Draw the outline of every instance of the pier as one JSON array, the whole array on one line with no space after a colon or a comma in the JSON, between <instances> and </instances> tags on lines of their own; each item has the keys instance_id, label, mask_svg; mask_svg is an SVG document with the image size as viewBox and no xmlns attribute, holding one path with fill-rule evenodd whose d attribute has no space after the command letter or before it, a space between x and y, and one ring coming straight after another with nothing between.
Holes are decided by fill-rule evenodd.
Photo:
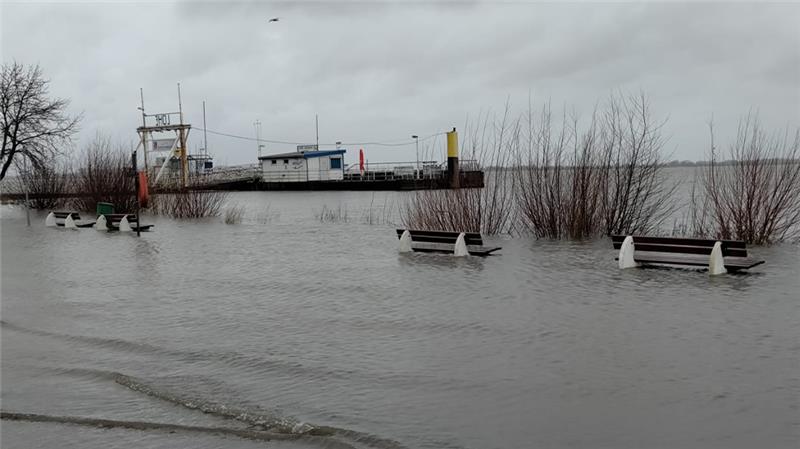
<instances>
[{"instance_id":1,"label":"pier","mask_svg":"<svg viewBox=\"0 0 800 449\"><path fill-rule=\"evenodd\" d=\"M305 190L343 190L366 191L445 189L451 188L452 180L443 164L427 163L419 171L408 163L385 163L367 164L363 172L359 170L359 166L355 164L345 167L343 180L311 180L300 182L263 181L261 168L256 164L227 167L217 167L204 173L190 177L190 188L198 189L244 191ZM463 161L458 176L458 186L464 188L482 188L484 184L484 174L476 161Z\"/></svg>"}]
</instances>

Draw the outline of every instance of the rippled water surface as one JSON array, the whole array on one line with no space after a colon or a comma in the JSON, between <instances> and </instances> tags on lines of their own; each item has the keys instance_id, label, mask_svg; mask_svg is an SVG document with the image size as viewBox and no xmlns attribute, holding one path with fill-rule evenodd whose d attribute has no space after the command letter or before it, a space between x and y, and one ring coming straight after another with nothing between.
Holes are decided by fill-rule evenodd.
<instances>
[{"instance_id":1,"label":"rippled water surface","mask_svg":"<svg viewBox=\"0 0 800 449\"><path fill-rule=\"evenodd\" d=\"M398 254L396 235L381 210L403 200L398 194L330 192L235 193L230 200L248 208L241 224L225 225L220 218L190 222L151 217L155 231L137 236L45 228L39 215L28 229L22 211L2 206L2 412L36 415L36 419L2 421L2 447L203 447L521 448L791 448L800 446L800 252L795 244L752 250L768 262L745 275L710 276L700 271L657 269L618 271L609 240L575 243L512 239L488 239L504 248L497 257L457 259L446 255ZM323 206L348 212L333 223L318 220ZM73 422L77 418L121 422L102 428ZM280 441L267 443L258 439L272 435ZM147 423L146 428L130 428L126 423Z\"/></svg>"}]
</instances>

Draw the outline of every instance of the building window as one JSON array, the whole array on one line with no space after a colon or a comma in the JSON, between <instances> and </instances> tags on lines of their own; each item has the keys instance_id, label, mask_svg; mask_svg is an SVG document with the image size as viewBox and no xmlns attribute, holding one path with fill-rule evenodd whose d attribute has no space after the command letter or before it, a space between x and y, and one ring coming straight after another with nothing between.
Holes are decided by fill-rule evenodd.
<instances>
[{"instance_id":1,"label":"building window","mask_svg":"<svg viewBox=\"0 0 800 449\"><path fill-rule=\"evenodd\" d=\"M278 164L277 163L277 160L271 160L271 164L274 165Z\"/></svg>"},{"instance_id":2,"label":"building window","mask_svg":"<svg viewBox=\"0 0 800 449\"><path fill-rule=\"evenodd\" d=\"M283 162L283 164L288 164L289 162L289 160L288 159L284 159Z\"/></svg>"},{"instance_id":3,"label":"building window","mask_svg":"<svg viewBox=\"0 0 800 449\"><path fill-rule=\"evenodd\" d=\"M333 169L341 169L342 167L342 162L341 158L331 158L330 161L330 168Z\"/></svg>"}]
</instances>

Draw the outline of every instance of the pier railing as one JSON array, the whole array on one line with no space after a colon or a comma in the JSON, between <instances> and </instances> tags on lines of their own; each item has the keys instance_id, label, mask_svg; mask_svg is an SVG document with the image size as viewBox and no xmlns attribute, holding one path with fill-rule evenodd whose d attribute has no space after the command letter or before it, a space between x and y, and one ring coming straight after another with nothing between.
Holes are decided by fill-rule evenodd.
<instances>
[{"instance_id":1,"label":"pier railing","mask_svg":"<svg viewBox=\"0 0 800 449\"><path fill-rule=\"evenodd\" d=\"M362 172L359 164L353 164L345 167L344 181L382 181L403 180L426 179L438 179L443 177L446 172L446 165L441 164L434 161L420 161L418 165L416 162L391 162L369 163L364 163L364 171Z\"/></svg>"},{"instance_id":2,"label":"pier railing","mask_svg":"<svg viewBox=\"0 0 800 449\"><path fill-rule=\"evenodd\" d=\"M262 173L259 164L245 164L243 165L221 167L216 167L194 175L190 177L190 182L195 185L211 186L218 184L224 184L236 182L257 181L261 179Z\"/></svg>"},{"instance_id":3,"label":"pier railing","mask_svg":"<svg viewBox=\"0 0 800 449\"><path fill-rule=\"evenodd\" d=\"M391 162L365 163L363 174L358 163L345 166L344 181L380 181L403 180L435 180L445 178L447 174L447 164L434 161L421 161L419 162ZM460 165L460 171L465 172L481 170L477 160L461 160Z\"/></svg>"}]
</instances>

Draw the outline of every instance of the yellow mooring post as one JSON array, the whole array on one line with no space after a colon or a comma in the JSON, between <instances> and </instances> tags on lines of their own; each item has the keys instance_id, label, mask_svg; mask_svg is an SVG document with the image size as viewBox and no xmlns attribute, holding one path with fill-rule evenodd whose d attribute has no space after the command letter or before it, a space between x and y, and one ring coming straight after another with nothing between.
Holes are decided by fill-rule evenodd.
<instances>
[{"instance_id":1,"label":"yellow mooring post","mask_svg":"<svg viewBox=\"0 0 800 449\"><path fill-rule=\"evenodd\" d=\"M447 156L448 176L450 188L459 188L460 182L460 174L458 156L458 136L455 126L452 131L447 133Z\"/></svg>"}]
</instances>

